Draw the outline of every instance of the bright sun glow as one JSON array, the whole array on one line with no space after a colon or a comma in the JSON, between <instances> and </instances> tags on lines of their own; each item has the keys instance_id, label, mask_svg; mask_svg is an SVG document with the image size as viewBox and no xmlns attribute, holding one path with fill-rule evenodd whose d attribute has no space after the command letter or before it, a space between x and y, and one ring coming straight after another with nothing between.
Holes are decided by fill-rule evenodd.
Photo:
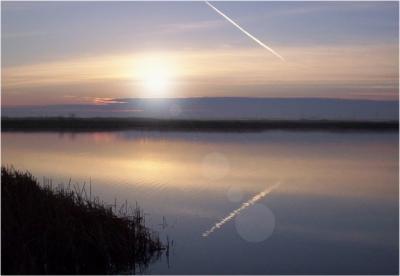
<instances>
[{"instance_id":1,"label":"bright sun glow","mask_svg":"<svg viewBox=\"0 0 400 276\"><path fill-rule=\"evenodd\" d=\"M165 58L156 56L149 58L144 58L136 63L135 77L140 84L140 88L143 92L143 97L159 98L168 97L171 93L175 75L176 70L175 68L175 64L169 60Z\"/></svg>"}]
</instances>

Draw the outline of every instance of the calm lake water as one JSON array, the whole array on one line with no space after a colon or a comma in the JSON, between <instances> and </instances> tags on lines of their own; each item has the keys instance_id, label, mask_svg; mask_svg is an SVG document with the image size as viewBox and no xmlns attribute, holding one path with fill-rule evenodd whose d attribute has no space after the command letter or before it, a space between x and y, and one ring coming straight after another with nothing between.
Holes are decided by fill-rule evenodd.
<instances>
[{"instance_id":1,"label":"calm lake water","mask_svg":"<svg viewBox=\"0 0 400 276\"><path fill-rule=\"evenodd\" d=\"M173 241L169 259L164 256L152 264L145 273L164 274L326 274L398 274L398 226L399 222L398 205L398 133L338 133L304 132L224 133L132 132L123 132L72 134L44 133L2 133L2 164L13 164L16 168L30 171L41 181L43 176L53 179L53 183L67 183L71 177L73 183L92 182L92 192L107 202L137 202L145 211L148 225Z\"/></svg>"}]
</instances>

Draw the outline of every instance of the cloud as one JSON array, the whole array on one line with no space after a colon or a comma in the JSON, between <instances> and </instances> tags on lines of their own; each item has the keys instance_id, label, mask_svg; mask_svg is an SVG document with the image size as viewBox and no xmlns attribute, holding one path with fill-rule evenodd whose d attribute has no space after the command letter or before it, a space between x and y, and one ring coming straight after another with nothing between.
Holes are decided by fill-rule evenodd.
<instances>
[{"instance_id":1,"label":"cloud","mask_svg":"<svg viewBox=\"0 0 400 276\"><path fill-rule=\"evenodd\" d=\"M93 97L139 97L143 94L140 90L140 60L149 57L160 57L175 67L174 78L176 90L171 97L210 96L298 96L364 98L385 99L398 97L398 57L396 45L380 44L382 45L360 45L341 47L326 47L322 46L308 47L279 47L287 62L283 63L274 57L265 54L265 50L256 48L214 49L151 52L144 51L133 54L105 55L83 58L75 58L52 62L2 68L3 101L11 96L15 98L20 94L31 95L33 101L37 95L62 98L65 94L76 94Z\"/></svg>"},{"instance_id":2,"label":"cloud","mask_svg":"<svg viewBox=\"0 0 400 276\"><path fill-rule=\"evenodd\" d=\"M222 20L206 20L208 21L192 22L194 21L182 23L167 24L162 27L162 33L183 33L202 30L206 30L224 27L226 27L225 22Z\"/></svg>"},{"instance_id":3,"label":"cloud","mask_svg":"<svg viewBox=\"0 0 400 276\"><path fill-rule=\"evenodd\" d=\"M10 32L2 33L3 39L10 39L25 38L34 37L45 36L49 34L47 32L33 31L31 32Z\"/></svg>"}]
</instances>

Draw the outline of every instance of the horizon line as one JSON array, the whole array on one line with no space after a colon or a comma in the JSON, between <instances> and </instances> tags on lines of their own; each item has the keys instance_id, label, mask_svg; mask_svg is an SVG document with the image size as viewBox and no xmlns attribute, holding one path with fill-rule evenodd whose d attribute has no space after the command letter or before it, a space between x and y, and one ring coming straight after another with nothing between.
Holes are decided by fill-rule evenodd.
<instances>
[{"instance_id":1,"label":"horizon line","mask_svg":"<svg viewBox=\"0 0 400 276\"><path fill-rule=\"evenodd\" d=\"M33 107L54 106L69 106L90 105L97 106L102 105L119 104L111 101L121 100L167 100L190 100L213 99L234 99L238 100L242 99L251 100L315 100L338 101L379 102L400 102L400 98L396 99L369 99L347 98L321 97L267 97L253 96L249 97L243 96L219 96L215 97L211 96L194 96L190 97L168 97L162 98L140 97L134 97L130 98L122 97L118 98L100 97L93 97L93 102L61 103L39 104L16 104L8 105L3 102L1 104L1 108ZM96 98L97 99L105 101L101 104L95 102Z\"/></svg>"}]
</instances>

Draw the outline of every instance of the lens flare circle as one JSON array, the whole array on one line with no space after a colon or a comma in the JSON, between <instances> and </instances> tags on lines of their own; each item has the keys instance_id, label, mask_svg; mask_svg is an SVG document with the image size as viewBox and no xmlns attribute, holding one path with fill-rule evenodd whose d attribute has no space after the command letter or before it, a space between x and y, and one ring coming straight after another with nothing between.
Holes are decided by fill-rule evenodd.
<instances>
[{"instance_id":1,"label":"lens flare circle","mask_svg":"<svg viewBox=\"0 0 400 276\"><path fill-rule=\"evenodd\" d=\"M249 242L261 242L265 240L270 237L273 233L275 228L275 217L272 211L266 206L260 203L257 203L240 213L235 219L235 223L236 229L240 237Z\"/></svg>"}]
</instances>

